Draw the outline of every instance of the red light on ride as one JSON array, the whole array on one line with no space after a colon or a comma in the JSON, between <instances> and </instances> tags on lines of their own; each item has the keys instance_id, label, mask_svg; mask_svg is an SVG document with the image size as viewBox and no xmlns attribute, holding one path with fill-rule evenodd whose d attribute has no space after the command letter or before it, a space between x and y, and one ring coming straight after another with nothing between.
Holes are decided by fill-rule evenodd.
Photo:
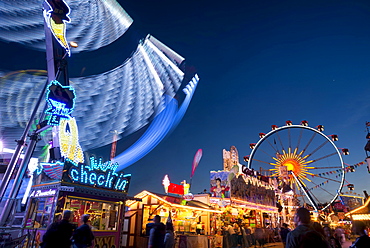
<instances>
[{"instance_id":1,"label":"red light on ride","mask_svg":"<svg viewBox=\"0 0 370 248\"><path fill-rule=\"evenodd\" d=\"M301 124L303 126L308 126L308 121L305 120L301 121L300 125Z\"/></svg>"},{"instance_id":2,"label":"red light on ride","mask_svg":"<svg viewBox=\"0 0 370 248\"><path fill-rule=\"evenodd\" d=\"M349 149L345 148L343 148L342 151L343 155L349 155Z\"/></svg>"},{"instance_id":3,"label":"red light on ride","mask_svg":"<svg viewBox=\"0 0 370 248\"><path fill-rule=\"evenodd\" d=\"M259 133L259 137L262 138L267 134L264 133Z\"/></svg>"},{"instance_id":4,"label":"red light on ride","mask_svg":"<svg viewBox=\"0 0 370 248\"><path fill-rule=\"evenodd\" d=\"M347 186L350 191L354 190L354 184L348 184Z\"/></svg>"},{"instance_id":5,"label":"red light on ride","mask_svg":"<svg viewBox=\"0 0 370 248\"><path fill-rule=\"evenodd\" d=\"M275 130L279 127L277 125L271 125L272 130Z\"/></svg>"},{"instance_id":6,"label":"red light on ride","mask_svg":"<svg viewBox=\"0 0 370 248\"><path fill-rule=\"evenodd\" d=\"M255 148L256 144L257 143L250 143L250 148L253 149Z\"/></svg>"},{"instance_id":7,"label":"red light on ride","mask_svg":"<svg viewBox=\"0 0 370 248\"><path fill-rule=\"evenodd\" d=\"M318 131L323 132L324 130L324 126L323 125L319 125L316 127Z\"/></svg>"},{"instance_id":8,"label":"red light on ride","mask_svg":"<svg viewBox=\"0 0 370 248\"><path fill-rule=\"evenodd\" d=\"M248 162L249 160L249 156L244 156L243 158L245 162Z\"/></svg>"},{"instance_id":9,"label":"red light on ride","mask_svg":"<svg viewBox=\"0 0 370 248\"><path fill-rule=\"evenodd\" d=\"M338 135L334 134L332 135L330 135L330 136L333 142L334 141L338 141Z\"/></svg>"},{"instance_id":10,"label":"red light on ride","mask_svg":"<svg viewBox=\"0 0 370 248\"><path fill-rule=\"evenodd\" d=\"M286 120L286 125L289 126L293 125L292 124L292 121L288 120L287 122Z\"/></svg>"}]
</instances>

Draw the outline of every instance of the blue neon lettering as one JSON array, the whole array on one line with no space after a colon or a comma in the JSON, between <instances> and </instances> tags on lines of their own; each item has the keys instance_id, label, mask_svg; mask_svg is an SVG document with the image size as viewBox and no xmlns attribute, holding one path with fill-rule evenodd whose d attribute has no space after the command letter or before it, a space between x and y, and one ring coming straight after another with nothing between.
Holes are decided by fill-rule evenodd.
<instances>
[{"instance_id":1,"label":"blue neon lettering","mask_svg":"<svg viewBox=\"0 0 370 248\"><path fill-rule=\"evenodd\" d=\"M89 177L90 184L93 185L96 183L93 181L96 181L96 174L95 173L91 173ZM94 177L93 179L91 178Z\"/></svg>"},{"instance_id":2,"label":"blue neon lettering","mask_svg":"<svg viewBox=\"0 0 370 248\"><path fill-rule=\"evenodd\" d=\"M80 181L83 183L87 183L87 173L84 169L84 166L81 166L81 168Z\"/></svg>"},{"instance_id":3,"label":"blue neon lettering","mask_svg":"<svg viewBox=\"0 0 370 248\"><path fill-rule=\"evenodd\" d=\"M101 178L104 179L104 175L99 175L97 181L98 185L101 186L104 184L104 180L102 181L100 181Z\"/></svg>"},{"instance_id":4,"label":"blue neon lettering","mask_svg":"<svg viewBox=\"0 0 370 248\"><path fill-rule=\"evenodd\" d=\"M127 182L127 180L123 180L120 185L119 188L119 190L124 190L126 186Z\"/></svg>"},{"instance_id":5,"label":"blue neon lettering","mask_svg":"<svg viewBox=\"0 0 370 248\"><path fill-rule=\"evenodd\" d=\"M89 161L91 161L90 165L78 164L73 163L68 160L66 162L70 163L69 172L69 177L73 182L87 185L91 186L104 188L118 190L127 190L126 188L128 185L131 174L116 173L115 170L118 166L118 163L113 164L109 161L104 163L100 160L98 161L94 159Z\"/></svg>"},{"instance_id":6,"label":"blue neon lettering","mask_svg":"<svg viewBox=\"0 0 370 248\"><path fill-rule=\"evenodd\" d=\"M70 173L71 176L73 181L78 181L79 179L78 174L78 170L76 169L72 169Z\"/></svg>"},{"instance_id":7,"label":"blue neon lettering","mask_svg":"<svg viewBox=\"0 0 370 248\"><path fill-rule=\"evenodd\" d=\"M120 180L120 178L118 178L114 188L115 188L117 191L119 186Z\"/></svg>"},{"instance_id":8,"label":"blue neon lettering","mask_svg":"<svg viewBox=\"0 0 370 248\"><path fill-rule=\"evenodd\" d=\"M106 182L105 187L110 188L112 188L112 181L114 178L114 176L110 174L112 173L110 172L109 172L107 177L107 181Z\"/></svg>"}]
</instances>

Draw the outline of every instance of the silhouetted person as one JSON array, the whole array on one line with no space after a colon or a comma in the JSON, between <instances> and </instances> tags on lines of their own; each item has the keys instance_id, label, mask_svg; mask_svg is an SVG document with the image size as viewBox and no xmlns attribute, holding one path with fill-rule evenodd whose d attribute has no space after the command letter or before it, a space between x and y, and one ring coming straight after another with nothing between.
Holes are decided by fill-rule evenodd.
<instances>
[{"instance_id":1,"label":"silhouetted person","mask_svg":"<svg viewBox=\"0 0 370 248\"><path fill-rule=\"evenodd\" d=\"M360 235L353 243L350 247L351 248L369 248L370 246L370 237L367 236L366 229L366 225L361 221L353 221L352 224L352 230L355 234Z\"/></svg>"},{"instance_id":2,"label":"silhouetted person","mask_svg":"<svg viewBox=\"0 0 370 248\"><path fill-rule=\"evenodd\" d=\"M171 222L167 222L166 225L166 231L164 240L164 244L165 248L173 248L175 244L174 230L173 225Z\"/></svg>"},{"instance_id":3,"label":"silhouetted person","mask_svg":"<svg viewBox=\"0 0 370 248\"><path fill-rule=\"evenodd\" d=\"M156 215L154 218L154 223L152 226L151 230L150 231L148 248L163 248L164 246L165 229L165 225L159 221L161 220L159 215Z\"/></svg>"},{"instance_id":4,"label":"silhouetted person","mask_svg":"<svg viewBox=\"0 0 370 248\"><path fill-rule=\"evenodd\" d=\"M41 243L41 247L44 248L70 248L71 246L71 239L74 227L69 221L72 216L72 212L66 209L63 213L63 217L61 221L52 223L49 227L45 234L43 236L43 242Z\"/></svg>"},{"instance_id":5,"label":"silhouetted person","mask_svg":"<svg viewBox=\"0 0 370 248\"><path fill-rule=\"evenodd\" d=\"M290 231L289 227L288 229L288 224L284 223L283 222L281 229L279 233L284 246L284 247L286 246L286 242L287 236Z\"/></svg>"},{"instance_id":6,"label":"silhouetted person","mask_svg":"<svg viewBox=\"0 0 370 248\"><path fill-rule=\"evenodd\" d=\"M73 243L73 248L86 248L92 246L92 241L94 240L94 236L89 225L87 224L89 219L89 215L86 214L81 217L81 220L83 224L76 229L73 235L74 245Z\"/></svg>"},{"instance_id":7,"label":"silhouetted person","mask_svg":"<svg viewBox=\"0 0 370 248\"><path fill-rule=\"evenodd\" d=\"M286 248L330 248L329 244L325 241L323 236L319 233L312 229L310 225L311 220L310 216L310 212L305 208L298 208L294 217L294 221L296 228L287 234Z\"/></svg>"}]
</instances>

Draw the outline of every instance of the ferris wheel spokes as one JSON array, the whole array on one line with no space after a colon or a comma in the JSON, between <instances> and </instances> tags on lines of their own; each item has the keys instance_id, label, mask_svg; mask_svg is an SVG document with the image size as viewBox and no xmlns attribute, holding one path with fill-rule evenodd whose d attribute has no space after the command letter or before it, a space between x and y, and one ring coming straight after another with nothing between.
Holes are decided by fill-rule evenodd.
<instances>
[{"instance_id":1,"label":"ferris wheel spokes","mask_svg":"<svg viewBox=\"0 0 370 248\"><path fill-rule=\"evenodd\" d=\"M325 140L322 144L318 146L315 150L310 153L311 154L306 155L306 159L307 158L311 156L319 150L325 145L329 142L329 140Z\"/></svg>"},{"instance_id":2,"label":"ferris wheel spokes","mask_svg":"<svg viewBox=\"0 0 370 248\"><path fill-rule=\"evenodd\" d=\"M325 167L308 167L311 169L342 169L342 167L340 166L329 166Z\"/></svg>"},{"instance_id":3,"label":"ferris wheel spokes","mask_svg":"<svg viewBox=\"0 0 370 248\"><path fill-rule=\"evenodd\" d=\"M290 173L293 177L297 184L298 186L299 184L300 189L303 190L304 193L309 200L312 205L315 209L317 211L318 211L318 207L315 201L314 201L312 196L311 195L300 180L301 179L298 179L294 173L295 172L290 171Z\"/></svg>"},{"instance_id":4,"label":"ferris wheel spokes","mask_svg":"<svg viewBox=\"0 0 370 248\"><path fill-rule=\"evenodd\" d=\"M316 132L314 132L311 137L309 141L308 141L306 145L302 151L302 156L304 153L312 142L315 136L316 136Z\"/></svg>"},{"instance_id":5,"label":"ferris wheel spokes","mask_svg":"<svg viewBox=\"0 0 370 248\"><path fill-rule=\"evenodd\" d=\"M323 159L336 155L337 155L337 152L335 152L330 154L329 154L314 160L311 161L313 162L311 163L316 162Z\"/></svg>"},{"instance_id":6,"label":"ferris wheel spokes","mask_svg":"<svg viewBox=\"0 0 370 248\"><path fill-rule=\"evenodd\" d=\"M320 187L320 189L326 192L330 195L334 197L335 197L335 195L331 193L327 190L322 187L321 186L314 183L313 183L316 187ZM310 188L312 189L307 189L310 191L314 188Z\"/></svg>"},{"instance_id":7,"label":"ferris wheel spokes","mask_svg":"<svg viewBox=\"0 0 370 248\"><path fill-rule=\"evenodd\" d=\"M256 143L251 143L250 147L252 151L245 161L248 162L248 167L259 171L265 175L276 179L282 183L289 183L293 190L294 196L299 202L310 205L313 209L320 210L326 209L338 196L333 192L339 192L343 186L345 170L341 154L338 149L332 141L335 141L333 137L331 138L322 133L322 130L309 127L306 125L288 125L280 127L272 125L272 131L266 133L259 133L260 140ZM282 196L282 199L287 199Z\"/></svg>"}]
</instances>

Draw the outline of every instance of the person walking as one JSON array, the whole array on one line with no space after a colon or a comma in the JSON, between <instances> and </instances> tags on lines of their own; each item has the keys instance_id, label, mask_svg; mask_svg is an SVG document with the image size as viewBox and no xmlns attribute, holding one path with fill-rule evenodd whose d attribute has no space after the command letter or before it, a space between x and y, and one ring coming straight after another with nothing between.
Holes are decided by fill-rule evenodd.
<instances>
[{"instance_id":1,"label":"person walking","mask_svg":"<svg viewBox=\"0 0 370 248\"><path fill-rule=\"evenodd\" d=\"M74 227L70 222L70 220L72 216L72 212L69 210L64 210L62 220L58 221L60 222L55 222L51 224L44 235L43 234L42 243L39 245L43 248L70 248L71 246L71 238L73 233Z\"/></svg>"},{"instance_id":2,"label":"person walking","mask_svg":"<svg viewBox=\"0 0 370 248\"><path fill-rule=\"evenodd\" d=\"M264 229L260 228L262 227L257 227L255 230L255 237L258 242L259 247L264 247L265 243L265 238L266 238ZM257 247L257 244L256 245Z\"/></svg>"},{"instance_id":3,"label":"person walking","mask_svg":"<svg viewBox=\"0 0 370 248\"><path fill-rule=\"evenodd\" d=\"M350 247L351 248L369 248L370 246L370 237L367 235L366 230L366 225L361 221L353 221L352 224L352 230L354 234L360 235L353 243Z\"/></svg>"},{"instance_id":4,"label":"person walking","mask_svg":"<svg viewBox=\"0 0 370 248\"><path fill-rule=\"evenodd\" d=\"M164 248L165 229L165 225L164 224L160 222L161 218L159 215L156 215L153 220L154 222L154 223L150 231L148 248Z\"/></svg>"},{"instance_id":5,"label":"person walking","mask_svg":"<svg viewBox=\"0 0 370 248\"><path fill-rule=\"evenodd\" d=\"M311 228L310 224L311 220L310 216L310 212L305 208L302 207L297 209L294 218L294 222L297 228L288 233L286 243L286 248L330 248L329 244L325 241L323 236Z\"/></svg>"},{"instance_id":6,"label":"person walking","mask_svg":"<svg viewBox=\"0 0 370 248\"><path fill-rule=\"evenodd\" d=\"M94 239L94 236L91 230L91 228L87 223L89 219L90 216L87 214L83 215L82 214L81 220L83 224L76 229L73 235L73 248L84 248L91 247Z\"/></svg>"},{"instance_id":7,"label":"person walking","mask_svg":"<svg viewBox=\"0 0 370 248\"><path fill-rule=\"evenodd\" d=\"M167 222L166 225L166 231L164 241L164 247L167 248L173 248L175 244L174 230L172 222Z\"/></svg>"},{"instance_id":8,"label":"person walking","mask_svg":"<svg viewBox=\"0 0 370 248\"><path fill-rule=\"evenodd\" d=\"M284 247L286 246L286 242L287 236L290 231L290 229L288 227L289 225L285 223L283 223L280 231L279 234Z\"/></svg>"}]
</instances>

